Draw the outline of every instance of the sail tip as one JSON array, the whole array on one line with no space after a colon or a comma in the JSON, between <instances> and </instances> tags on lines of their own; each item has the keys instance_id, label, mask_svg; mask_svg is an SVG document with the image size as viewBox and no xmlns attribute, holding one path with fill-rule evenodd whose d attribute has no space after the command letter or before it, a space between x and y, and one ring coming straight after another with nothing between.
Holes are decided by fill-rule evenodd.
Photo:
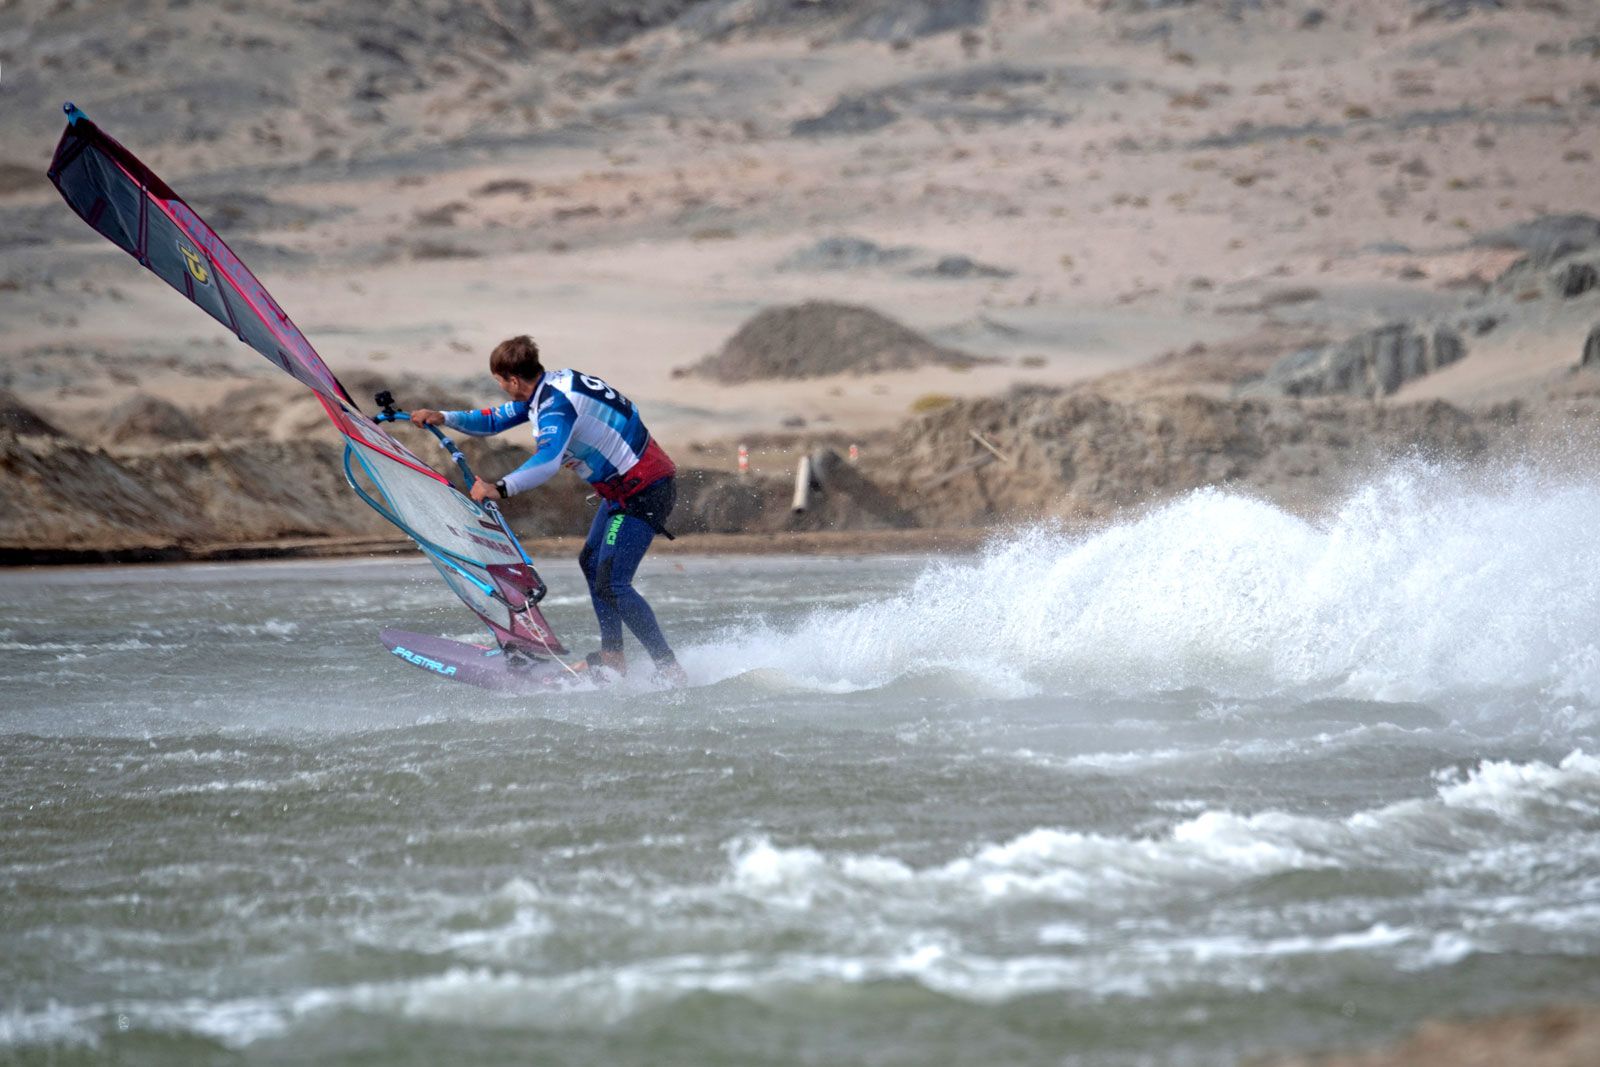
<instances>
[{"instance_id":1,"label":"sail tip","mask_svg":"<svg viewBox=\"0 0 1600 1067\"><path fill-rule=\"evenodd\" d=\"M85 117L83 112L71 101L68 101L63 104L63 110L67 117L69 124L73 124L79 119Z\"/></svg>"}]
</instances>

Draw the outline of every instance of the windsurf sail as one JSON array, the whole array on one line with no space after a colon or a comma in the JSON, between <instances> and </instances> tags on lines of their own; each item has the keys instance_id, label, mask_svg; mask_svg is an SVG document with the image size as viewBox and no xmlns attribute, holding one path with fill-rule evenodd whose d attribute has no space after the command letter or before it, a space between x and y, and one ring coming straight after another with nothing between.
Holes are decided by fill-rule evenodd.
<instances>
[{"instance_id":1,"label":"windsurf sail","mask_svg":"<svg viewBox=\"0 0 1600 1067\"><path fill-rule=\"evenodd\" d=\"M357 496L410 537L437 568L449 588L486 625L500 648L536 658L566 653L536 606L546 587L495 505L479 506L365 414L268 291L218 235L160 177L70 103L65 106L67 121L48 175L70 207L93 228L234 333L243 342L316 393L323 409L345 440L345 473Z\"/></svg>"},{"instance_id":2,"label":"windsurf sail","mask_svg":"<svg viewBox=\"0 0 1600 1067\"><path fill-rule=\"evenodd\" d=\"M337 403L355 403L312 347L264 287L214 231L155 173L69 103L65 107L68 121L50 166L49 177L71 208L92 227L225 326L242 341L313 390Z\"/></svg>"},{"instance_id":3,"label":"windsurf sail","mask_svg":"<svg viewBox=\"0 0 1600 1067\"><path fill-rule=\"evenodd\" d=\"M384 445L392 439L371 419L324 401L324 407L345 437L345 475L352 488L371 507L413 539L434 564L447 585L486 624L500 647L535 656L565 653L536 606L546 588L497 508L481 506L446 484L447 492L439 492L440 475L406 461Z\"/></svg>"}]
</instances>

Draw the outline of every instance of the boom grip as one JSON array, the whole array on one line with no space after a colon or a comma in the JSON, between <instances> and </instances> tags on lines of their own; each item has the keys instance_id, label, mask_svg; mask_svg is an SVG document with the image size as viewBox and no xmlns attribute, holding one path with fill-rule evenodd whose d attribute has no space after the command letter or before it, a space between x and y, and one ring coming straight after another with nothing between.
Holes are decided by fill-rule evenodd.
<instances>
[{"instance_id":1,"label":"boom grip","mask_svg":"<svg viewBox=\"0 0 1600 1067\"><path fill-rule=\"evenodd\" d=\"M464 478L464 491L469 494L477 479L466 458L454 441L433 425L424 423L423 428L430 432L449 454ZM396 409L392 392L385 390L375 394L374 401L381 409L374 419L379 422L410 421L410 413ZM490 499L482 502L481 506L490 513L526 563L531 567L531 561L512 531L496 501Z\"/></svg>"},{"instance_id":2,"label":"boom grip","mask_svg":"<svg viewBox=\"0 0 1600 1067\"><path fill-rule=\"evenodd\" d=\"M473 484L477 480L466 458L454 441L431 424L424 424L423 428L432 434L454 462L465 480L465 490L469 492ZM410 413L396 409L393 394L388 389L375 393L374 402L380 409L374 420L379 422L410 421Z\"/></svg>"}]
</instances>

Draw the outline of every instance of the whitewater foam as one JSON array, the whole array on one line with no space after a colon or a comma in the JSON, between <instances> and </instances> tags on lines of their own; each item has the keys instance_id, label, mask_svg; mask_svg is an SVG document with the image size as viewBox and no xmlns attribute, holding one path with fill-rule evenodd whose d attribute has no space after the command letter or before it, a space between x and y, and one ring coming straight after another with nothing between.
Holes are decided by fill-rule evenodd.
<instances>
[{"instance_id":1,"label":"whitewater foam","mask_svg":"<svg viewBox=\"0 0 1600 1067\"><path fill-rule=\"evenodd\" d=\"M1588 705L1600 704L1600 547L1592 533L1600 523L1600 487L1571 484L1526 467L1470 479L1417 461L1397 466L1319 520L1305 519L1243 494L1203 489L1138 518L1083 537L1035 527L997 541L974 563L932 565L905 595L847 609L820 609L795 627L748 626L685 655L698 682L763 667L819 689L874 688L918 672L957 671L982 679L1021 679L1054 692L1144 694L1190 689L1239 696L1331 696L1382 701L1423 701L1455 694L1533 693Z\"/></svg>"},{"instance_id":2,"label":"whitewater foam","mask_svg":"<svg viewBox=\"0 0 1600 1067\"><path fill-rule=\"evenodd\" d=\"M1472 879L1492 873L1514 879L1517 865L1504 862L1505 851L1520 841L1541 842L1563 833L1589 841L1574 862L1600 862L1600 845L1592 837L1600 825L1600 759L1575 751L1557 764L1485 761L1457 782L1438 785L1434 796L1409 799L1335 820L1273 811L1247 814L1207 809L1154 836L1118 836L1040 827L1003 842L985 845L941 865L916 869L889 855L829 856L809 846L779 847L763 835L731 843L728 886L771 907L810 908L822 899L854 899L860 905L920 906L935 912L1027 899L1126 909L1131 895L1156 900L1236 886L1254 879L1287 872L1382 867L1409 868L1421 854L1432 856L1441 878Z\"/></svg>"}]
</instances>

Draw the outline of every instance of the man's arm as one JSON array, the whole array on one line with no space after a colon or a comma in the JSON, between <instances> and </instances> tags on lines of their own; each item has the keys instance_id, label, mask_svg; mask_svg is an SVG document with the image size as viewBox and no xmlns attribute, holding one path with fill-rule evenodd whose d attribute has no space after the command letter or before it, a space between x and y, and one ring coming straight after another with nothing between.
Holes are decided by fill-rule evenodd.
<instances>
[{"instance_id":1,"label":"man's arm","mask_svg":"<svg viewBox=\"0 0 1600 1067\"><path fill-rule=\"evenodd\" d=\"M533 488L543 483L559 471L566 447L571 437L576 421L576 411L568 400L558 393L548 401L538 418L538 449L528 461L501 480L509 495Z\"/></svg>"},{"instance_id":2,"label":"man's arm","mask_svg":"<svg viewBox=\"0 0 1600 1067\"><path fill-rule=\"evenodd\" d=\"M509 401L496 407L458 411L437 411L429 409L417 409L411 412L411 421L421 425L437 424L441 422L455 430L475 436L485 436L497 434L528 421L530 416L526 402Z\"/></svg>"}]
</instances>

